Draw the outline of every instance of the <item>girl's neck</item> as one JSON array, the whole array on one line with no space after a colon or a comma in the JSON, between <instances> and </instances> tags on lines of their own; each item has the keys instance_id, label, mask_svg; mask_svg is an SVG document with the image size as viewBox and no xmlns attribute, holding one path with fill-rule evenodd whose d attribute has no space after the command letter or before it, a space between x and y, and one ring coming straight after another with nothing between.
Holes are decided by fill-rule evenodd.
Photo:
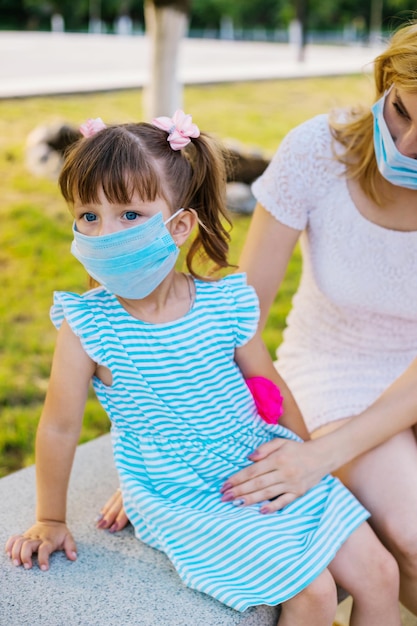
<instances>
[{"instance_id":1,"label":"girl's neck","mask_svg":"<svg viewBox=\"0 0 417 626\"><path fill-rule=\"evenodd\" d=\"M193 305L195 297L195 283L190 275L173 271L148 297L138 300L126 299L118 296L117 298L122 306L132 317L145 322L153 324L167 323L182 318L189 312Z\"/></svg>"}]
</instances>

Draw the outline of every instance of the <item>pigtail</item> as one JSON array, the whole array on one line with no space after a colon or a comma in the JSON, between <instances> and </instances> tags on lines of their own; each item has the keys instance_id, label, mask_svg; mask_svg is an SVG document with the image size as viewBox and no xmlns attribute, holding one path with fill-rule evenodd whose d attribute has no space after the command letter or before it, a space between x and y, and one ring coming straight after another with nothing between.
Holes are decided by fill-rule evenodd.
<instances>
[{"instance_id":1,"label":"pigtail","mask_svg":"<svg viewBox=\"0 0 417 626\"><path fill-rule=\"evenodd\" d=\"M199 137L194 139L182 152L189 161L192 169L191 179L184 199L183 206L192 208L196 211L198 220L198 232L191 244L186 257L186 264L189 272L196 277L200 277L194 268L197 258L202 256L214 263L217 270L229 267L228 256L231 224L226 205L227 163L225 157L225 152L216 141L205 133L201 133Z\"/></svg>"}]
</instances>

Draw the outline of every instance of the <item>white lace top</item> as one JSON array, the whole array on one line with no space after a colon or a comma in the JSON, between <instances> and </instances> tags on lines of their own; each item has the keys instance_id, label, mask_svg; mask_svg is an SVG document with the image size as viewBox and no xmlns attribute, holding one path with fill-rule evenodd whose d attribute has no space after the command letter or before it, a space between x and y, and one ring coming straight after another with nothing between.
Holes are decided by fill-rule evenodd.
<instances>
[{"instance_id":1,"label":"white lace top","mask_svg":"<svg viewBox=\"0 0 417 626\"><path fill-rule=\"evenodd\" d=\"M388 230L369 221L361 215L352 201L343 174L344 167L332 158L331 139L327 116L320 115L297 127L287 135L266 171L253 185L253 192L260 203L278 220L286 225L303 231L301 238L303 268L300 286L293 300L293 307L288 317L283 343L277 350L277 367L295 395L310 431L326 423L358 413L374 401L417 355L417 233Z\"/></svg>"}]
</instances>

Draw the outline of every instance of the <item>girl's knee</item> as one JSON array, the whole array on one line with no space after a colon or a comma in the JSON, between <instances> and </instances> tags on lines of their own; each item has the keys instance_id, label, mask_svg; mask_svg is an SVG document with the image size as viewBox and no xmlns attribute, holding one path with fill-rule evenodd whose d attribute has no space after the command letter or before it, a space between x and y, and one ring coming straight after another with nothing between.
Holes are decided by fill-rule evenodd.
<instances>
[{"instance_id":1,"label":"girl's knee","mask_svg":"<svg viewBox=\"0 0 417 626\"><path fill-rule=\"evenodd\" d=\"M395 589L399 590L399 569L398 564L395 558L388 550L384 550L384 552L381 556L380 561L378 567L379 574L381 582L385 589L393 590Z\"/></svg>"},{"instance_id":2,"label":"girl's knee","mask_svg":"<svg viewBox=\"0 0 417 626\"><path fill-rule=\"evenodd\" d=\"M407 572L407 574L417 578L417 528L415 524L398 526L398 516L391 523L387 522L385 528L381 537L387 547L394 556L401 570Z\"/></svg>"},{"instance_id":3,"label":"girl's knee","mask_svg":"<svg viewBox=\"0 0 417 626\"><path fill-rule=\"evenodd\" d=\"M323 624L328 621L331 624L337 608L337 594L336 585L333 578L328 570L324 570L315 580L296 596L286 603L293 614L295 619L299 619L304 616L309 619L311 624ZM293 622L298 624L298 621Z\"/></svg>"},{"instance_id":4,"label":"girl's knee","mask_svg":"<svg viewBox=\"0 0 417 626\"><path fill-rule=\"evenodd\" d=\"M357 597L364 594L374 593L378 589L378 594L386 596L387 598L392 596L398 598L400 579L398 563L394 557L387 549L380 545L379 550L375 551L368 561L366 571L358 572L358 576L355 585L355 591L352 590L352 595Z\"/></svg>"}]
</instances>

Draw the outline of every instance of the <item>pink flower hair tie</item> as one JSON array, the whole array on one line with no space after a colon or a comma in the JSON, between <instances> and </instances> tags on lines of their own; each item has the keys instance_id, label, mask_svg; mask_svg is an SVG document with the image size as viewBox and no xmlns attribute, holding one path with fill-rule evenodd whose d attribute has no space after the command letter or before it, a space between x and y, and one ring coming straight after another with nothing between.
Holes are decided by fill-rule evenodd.
<instances>
[{"instance_id":1,"label":"pink flower hair tie","mask_svg":"<svg viewBox=\"0 0 417 626\"><path fill-rule=\"evenodd\" d=\"M171 118L164 116L152 119L153 125L167 132L168 136L167 140L170 144L171 148L176 151L180 150L186 146L191 142L191 138L196 138L200 136L200 131L197 125L193 123L191 115L187 115L181 110L177 110Z\"/></svg>"},{"instance_id":2,"label":"pink flower hair tie","mask_svg":"<svg viewBox=\"0 0 417 626\"><path fill-rule=\"evenodd\" d=\"M103 122L101 118L97 118L93 119L90 118L83 124L79 127L79 130L84 137L91 137L100 131L106 128L106 124Z\"/></svg>"}]
</instances>

